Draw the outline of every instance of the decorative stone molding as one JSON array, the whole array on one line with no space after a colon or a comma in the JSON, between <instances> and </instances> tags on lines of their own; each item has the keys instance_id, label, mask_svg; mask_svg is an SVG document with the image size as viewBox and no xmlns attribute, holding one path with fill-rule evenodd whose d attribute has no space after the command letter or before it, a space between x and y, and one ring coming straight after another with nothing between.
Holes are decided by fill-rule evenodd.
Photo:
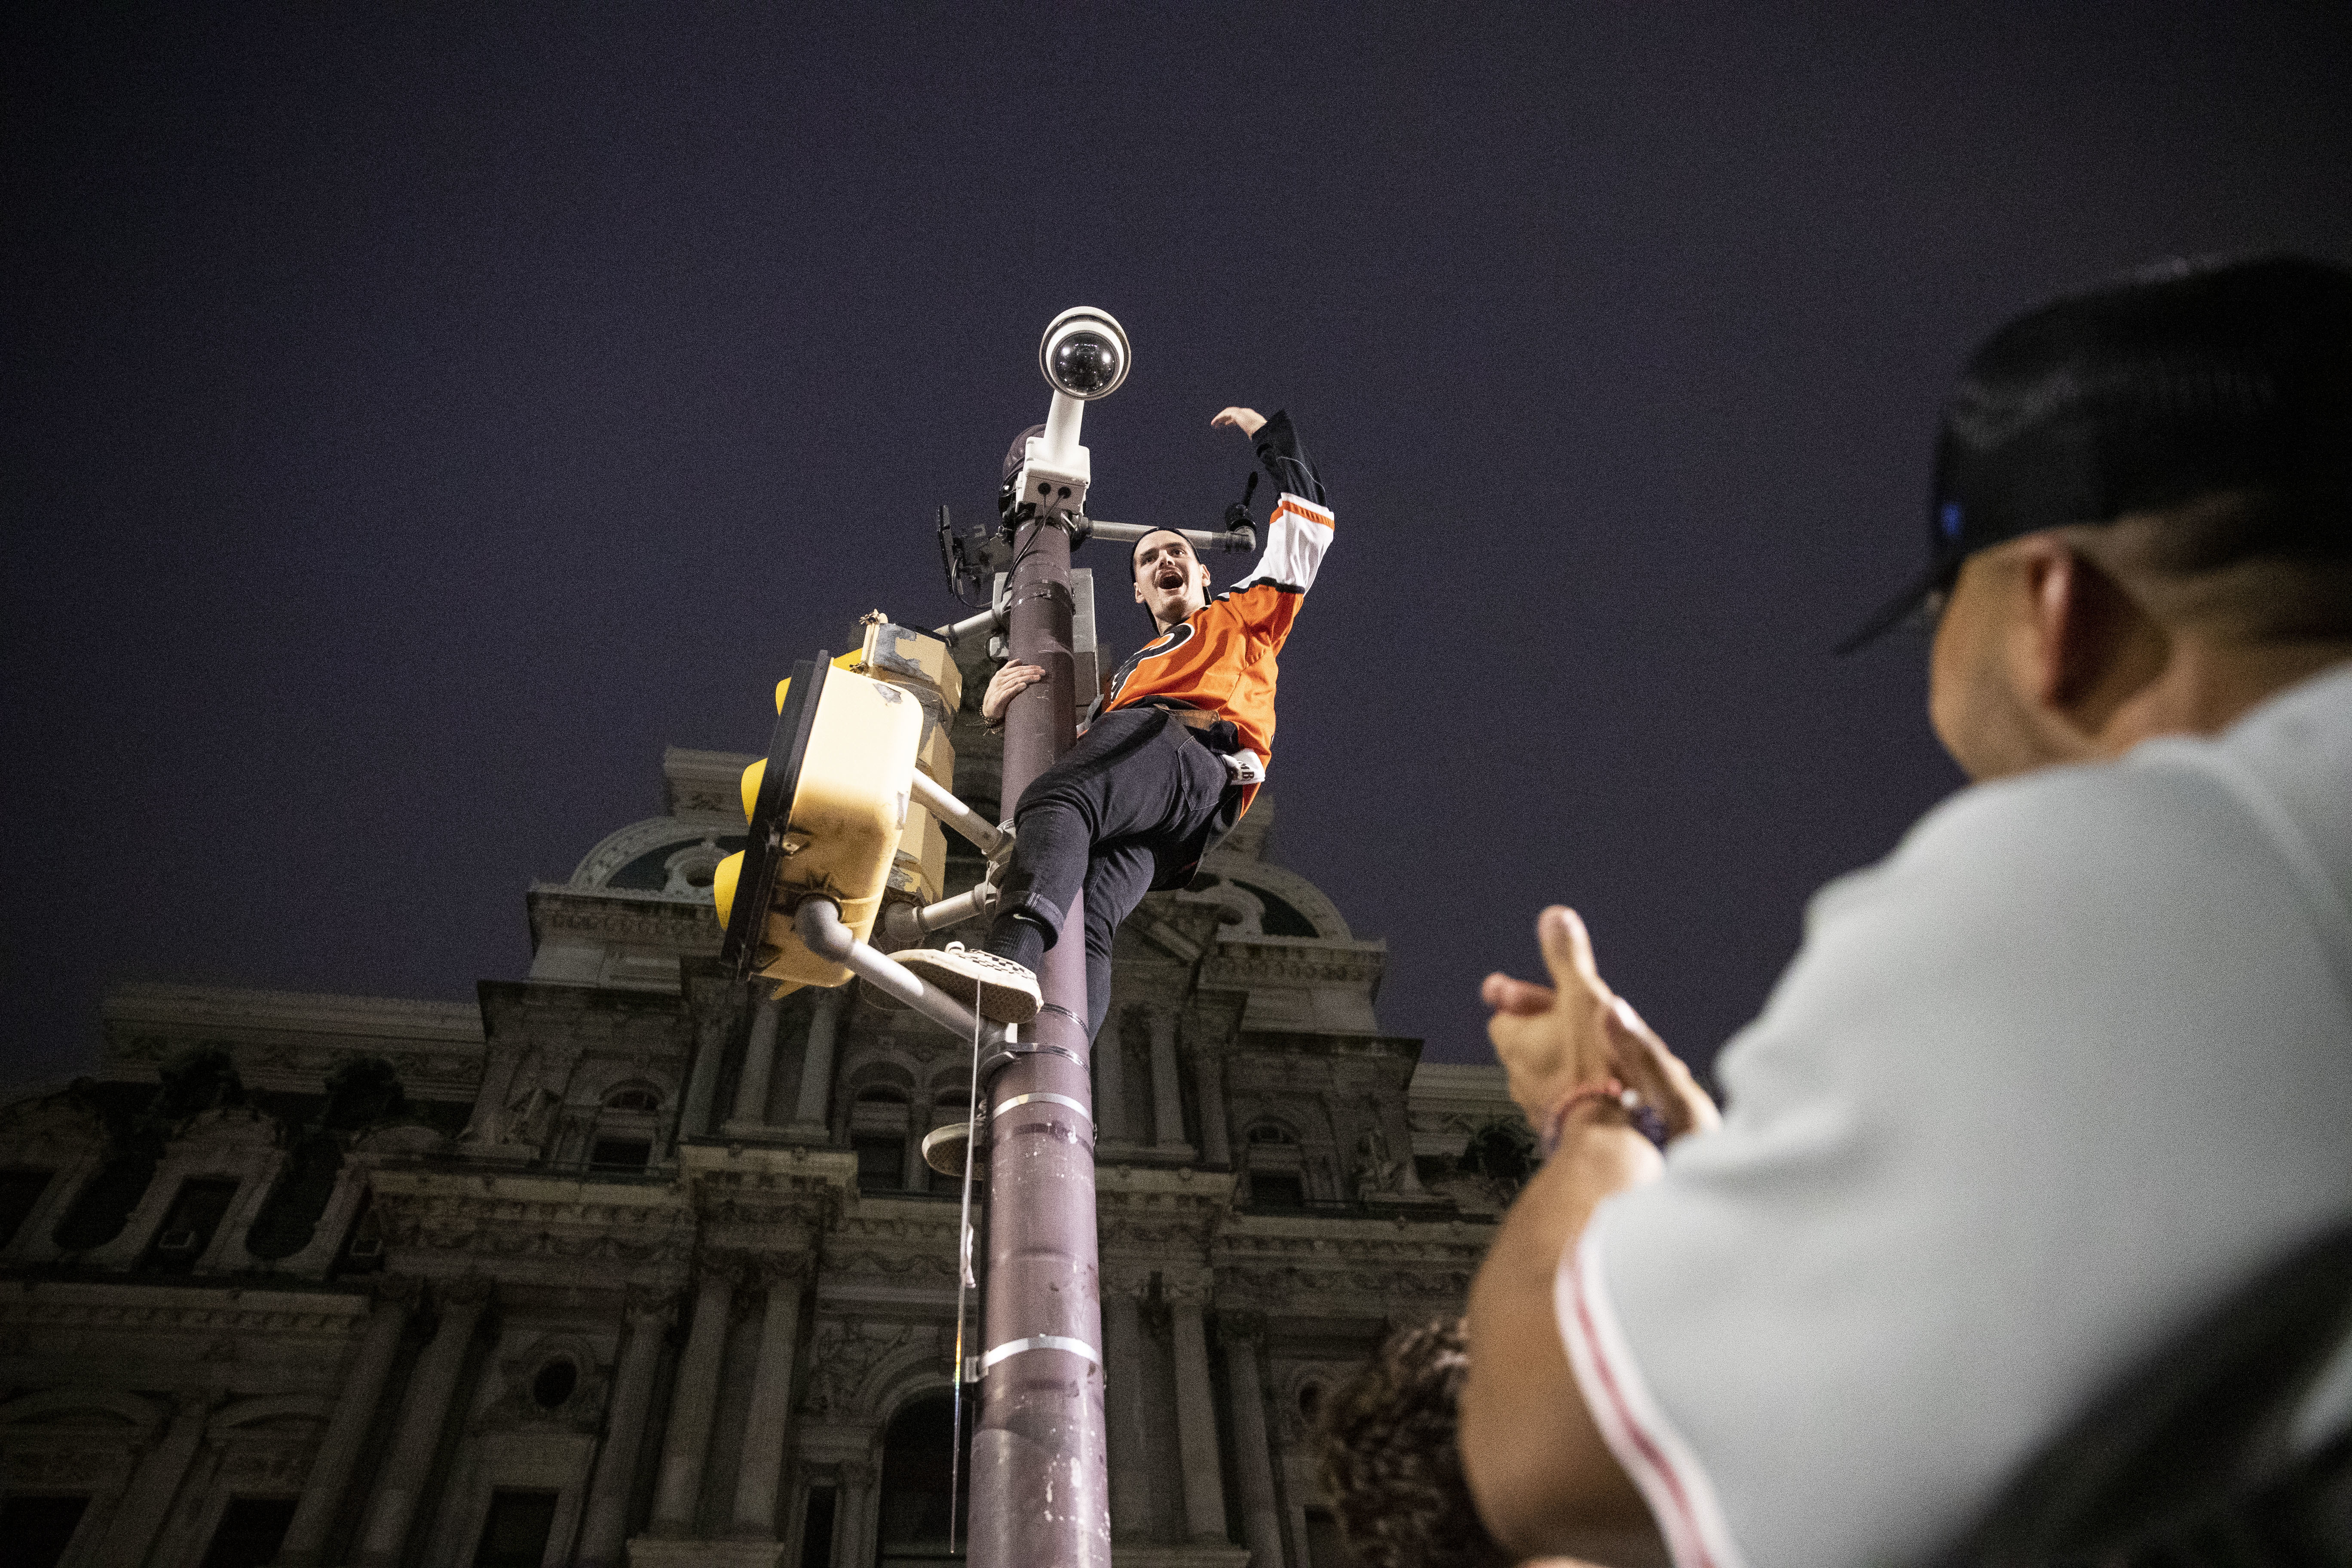
<instances>
[{"instance_id":1,"label":"decorative stone molding","mask_svg":"<svg viewBox=\"0 0 2352 1568\"><path fill-rule=\"evenodd\" d=\"M663 1269L681 1268L693 1252L693 1214L674 1190L572 1179L418 1170L380 1171L375 1179L376 1214L392 1246L404 1256L420 1260L436 1255L469 1257L508 1271L516 1265L600 1263Z\"/></svg>"},{"instance_id":2,"label":"decorative stone molding","mask_svg":"<svg viewBox=\"0 0 2352 1568\"><path fill-rule=\"evenodd\" d=\"M425 1280L419 1277L398 1274L385 1274L374 1278L368 1292L374 1300L394 1303L412 1312L422 1303L426 1287Z\"/></svg>"},{"instance_id":3,"label":"decorative stone molding","mask_svg":"<svg viewBox=\"0 0 2352 1568\"><path fill-rule=\"evenodd\" d=\"M113 1331L231 1334L291 1342L305 1337L347 1338L364 1321L368 1303L364 1296L174 1285L26 1280L0 1285L0 1348L25 1343L22 1336L69 1331L78 1334Z\"/></svg>"},{"instance_id":4,"label":"decorative stone molding","mask_svg":"<svg viewBox=\"0 0 2352 1568\"><path fill-rule=\"evenodd\" d=\"M1263 1342L1266 1331L1265 1315L1256 1311L1220 1309L1217 1315L1215 1330L1219 1342L1230 1346L1254 1346Z\"/></svg>"},{"instance_id":5,"label":"decorative stone molding","mask_svg":"<svg viewBox=\"0 0 2352 1568\"><path fill-rule=\"evenodd\" d=\"M626 1288L624 1299L624 1321L632 1328L640 1329L665 1326L675 1320L683 1300L683 1293L674 1287L632 1284Z\"/></svg>"},{"instance_id":6,"label":"decorative stone molding","mask_svg":"<svg viewBox=\"0 0 2352 1568\"><path fill-rule=\"evenodd\" d=\"M755 755L675 747L665 748L663 763L665 808L672 817L687 818L713 816L734 826L734 831L742 832L741 773L759 758Z\"/></svg>"},{"instance_id":7,"label":"decorative stone molding","mask_svg":"<svg viewBox=\"0 0 2352 1568\"><path fill-rule=\"evenodd\" d=\"M412 1098L468 1098L480 1078L483 1030L479 1010L472 1005L395 999L331 996L215 987L130 984L110 991L101 1007L110 1059L108 1075L154 1081L161 1061L193 1043L233 1043L239 1073L248 1090L319 1092L328 1071L358 1056L380 1057L392 1061Z\"/></svg>"},{"instance_id":8,"label":"decorative stone molding","mask_svg":"<svg viewBox=\"0 0 2352 1568\"><path fill-rule=\"evenodd\" d=\"M851 1317L820 1317L809 1355L809 1374L801 1394L800 1408L814 1419L886 1418L899 1374L917 1363L929 1368L936 1382L946 1382L953 1326L932 1323L876 1322Z\"/></svg>"},{"instance_id":9,"label":"decorative stone molding","mask_svg":"<svg viewBox=\"0 0 2352 1568\"><path fill-rule=\"evenodd\" d=\"M685 953L717 954L722 936L709 895L602 888L584 889L562 884L534 883L525 898L535 947L557 937L592 938L604 942L626 944Z\"/></svg>"},{"instance_id":10,"label":"decorative stone molding","mask_svg":"<svg viewBox=\"0 0 2352 1568\"><path fill-rule=\"evenodd\" d=\"M786 1549L784 1542L717 1538L698 1540L638 1536L627 1542L629 1568L777 1568Z\"/></svg>"},{"instance_id":11,"label":"decorative stone molding","mask_svg":"<svg viewBox=\"0 0 2352 1568\"><path fill-rule=\"evenodd\" d=\"M771 1293L778 1289L797 1289L804 1284L811 1271L811 1254L805 1250L763 1252L746 1258L740 1288Z\"/></svg>"},{"instance_id":12,"label":"decorative stone molding","mask_svg":"<svg viewBox=\"0 0 2352 1568\"><path fill-rule=\"evenodd\" d=\"M436 1306L445 1311L470 1307L487 1306L496 1296L497 1282L484 1274L469 1272L435 1282L433 1295Z\"/></svg>"},{"instance_id":13,"label":"decorative stone molding","mask_svg":"<svg viewBox=\"0 0 2352 1568\"><path fill-rule=\"evenodd\" d=\"M561 1333L540 1336L497 1361L495 1371L503 1391L478 1409L470 1425L477 1430L553 1429L593 1433L600 1427L613 1370L602 1358L601 1347L581 1335ZM539 1404L535 1381L542 1370L556 1361L570 1361L575 1372L571 1393L551 1408Z\"/></svg>"}]
</instances>

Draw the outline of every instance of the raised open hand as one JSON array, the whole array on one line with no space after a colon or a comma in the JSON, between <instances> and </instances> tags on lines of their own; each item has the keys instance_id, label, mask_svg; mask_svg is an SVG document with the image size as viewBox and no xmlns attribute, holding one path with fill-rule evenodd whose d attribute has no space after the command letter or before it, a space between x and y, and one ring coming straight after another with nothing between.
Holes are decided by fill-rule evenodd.
<instances>
[{"instance_id":1,"label":"raised open hand","mask_svg":"<svg viewBox=\"0 0 2352 1568\"><path fill-rule=\"evenodd\" d=\"M1589 932L1574 910L1554 905L1540 913L1536 933L1554 984L1548 986L1493 973L1484 982L1481 997L1494 1012L1487 1032L1508 1078L1512 1098L1538 1129L1553 1108L1572 1091L1616 1079L1658 1110L1670 1137L1714 1126L1720 1121L1718 1110L1687 1068L1629 1005L1612 992L1598 973Z\"/></svg>"}]
</instances>

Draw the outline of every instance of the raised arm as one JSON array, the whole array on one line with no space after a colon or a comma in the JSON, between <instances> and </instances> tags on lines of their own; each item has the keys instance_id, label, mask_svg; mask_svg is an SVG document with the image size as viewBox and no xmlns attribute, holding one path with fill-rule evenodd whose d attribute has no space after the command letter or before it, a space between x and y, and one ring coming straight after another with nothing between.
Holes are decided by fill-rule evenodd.
<instances>
[{"instance_id":1,"label":"raised arm","mask_svg":"<svg viewBox=\"0 0 2352 1568\"><path fill-rule=\"evenodd\" d=\"M1661 1113L1673 1135L1713 1125L1717 1110L1681 1063L1599 976L1586 929L1571 910L1547 909L1537 929L1553 986L1491 975L1483 997L1496 1012L1488 1030L1517 1101L1543 1142L1549 1157L1512 1205L1474 1282L1469 1303L1470 1368L1461 1400L1460 1444L1465 1476L1488 1531L1516 1554L1570 1550L1594 1529L1649 1526L1649 1511L1601 1433L1570 1366L1557 1311L1559 1267L1602 1199L1655 1177L1659 1158L1610 1092L1612 1083L1627 1086Z\"/></svg>"}]
</instances>

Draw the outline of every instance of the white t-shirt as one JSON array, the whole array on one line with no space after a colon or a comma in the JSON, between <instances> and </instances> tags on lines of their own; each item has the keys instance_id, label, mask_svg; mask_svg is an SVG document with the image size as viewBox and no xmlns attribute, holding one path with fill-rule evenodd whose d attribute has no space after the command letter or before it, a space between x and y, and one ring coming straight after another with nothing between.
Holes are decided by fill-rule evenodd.
<instances>
[{"instance_id":1,"label":"white t-shirt","mask_svg":"<svg viewBox=\"0 0 2352 1568\"><path fill-rule=\"evenodd\" d=\"M1659 1181L1608 1200L1561 1266L1556 1301L1580 1388L1614 1451L1648 1498L1681 1568L1875 1568L1920 1561L1973 1521L2002 1483L2103 1389L2255 1271L2352 1213L2352 667L2278 695L2218 738L2151 741L2117 763L2054 769L1961 793L1928 815L1885 862L1827 886L1810 905L1804 944L1759 1016L1726 1047L1719 1065L1730 1108L1720 1131L1675 1143Z\"/></svg>"}]
</instances>

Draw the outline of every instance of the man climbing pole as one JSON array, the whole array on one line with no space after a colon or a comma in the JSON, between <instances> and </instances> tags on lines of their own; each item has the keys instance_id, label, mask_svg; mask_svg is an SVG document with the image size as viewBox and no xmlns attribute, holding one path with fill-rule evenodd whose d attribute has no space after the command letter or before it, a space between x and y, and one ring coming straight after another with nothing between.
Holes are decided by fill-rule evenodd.
<instances>
[{"instance_id":1,"label":"man climbing pole","mask_svg":"<svg viewBox=\"0 0 2352 1568\"><path fill-rule=\"evenodd\" d=\"M1212 599L1208 571L1179 531L1155 531L1136 542L1130 561L1134 596L1150 614L1158 633L1122 664L1096 702L1078 742L1022 793L1014 811L1015 843L999 888L1000 902L982 948L904 951L892 956L992 1019L1025 1023L1041 1005L1035 973L1044 952L1057 942L1075 896L1083 891L1089 1039L1098 1031L1108 1004L1111 950L1117 928L1149 891L1185 885L1202 857L1237 824L1262 782L1276 725L1276 657L1333 536L1333 514L1286 414L1225 407L1211 422L1246 435L1279 493L1257 567ZM1013 700L1046 675L1041 667L1008 663L994 675L982 700L983 719L996 729Z\"/></svg>"}]
</instances>

